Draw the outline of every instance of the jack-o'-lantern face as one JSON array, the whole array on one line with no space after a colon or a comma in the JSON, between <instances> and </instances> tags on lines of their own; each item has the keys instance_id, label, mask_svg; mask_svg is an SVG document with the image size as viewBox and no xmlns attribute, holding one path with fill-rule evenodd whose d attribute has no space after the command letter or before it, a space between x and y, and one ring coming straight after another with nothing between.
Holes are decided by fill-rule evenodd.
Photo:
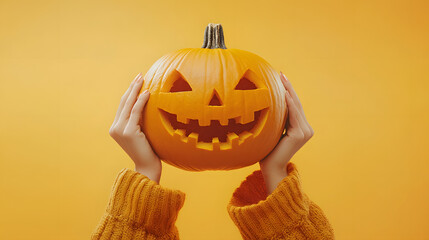
<instances>
[{"instance_id":1,"label":"jack-o'-lantern face","mask_svg":"<svg viewBox=\"0 0 429 240\"><path fill-rule=\"evenodd\" d=\"M212 49L203 48L201 49L183 49L167 55L156 62L145 76L145 82L142 90L149 89L151 95L145 109L144 117L141 123L144 131L155 152L166 162L181 168L193 171L223 169L233 169L250 165L260 160L270 152L276 144L283 130L286 107L284 100L284 92L278 75L266 61L255 55L241 50L216 48Z\"/></svg>"},{"instance_id":2,"label":"jack-o'-lantern face","mask_svg":"<svg viewBox=\"0 0 429 240\"><path fill-rule=\"evenodd\" d=\"M230 149L238 146L240 139L243 144L248 138L257 133L264 124L269 106L269 91L251 70L246 70L242 77L234 80L223 81L221 76L214 76L212 80L204 79L200 79L196 76L191 76L195 79L187 78L176 69L171 74L162 88L159 94L158 106L164 127L181 141L194 147L208 150L219 149L223 150ZM206 91L197 90L193 91L193 89L202 89L204 87ZM205 86L201 86L202 82ZM190 83L195 87L193 88Z\"/></svg>"}]
</instances>

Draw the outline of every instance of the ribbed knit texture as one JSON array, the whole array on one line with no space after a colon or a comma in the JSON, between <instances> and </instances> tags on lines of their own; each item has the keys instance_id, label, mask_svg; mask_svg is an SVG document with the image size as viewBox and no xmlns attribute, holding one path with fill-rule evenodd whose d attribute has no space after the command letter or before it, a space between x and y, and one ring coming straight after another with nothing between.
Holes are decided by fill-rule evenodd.
<instances>
[{"instance_id":1,"label":"ribbed knit texture","mask_svg":"<svg viewBox=\"0 0 429 240\"><path fill-rule=\"evenodd\" d=\"M254 172L246 178L234 193L227 209L232 219L237 226L243 238L247 240L260 239L334 239L333 230L322 210L307 197L302 191L298 172L294 164L289 163L287 167L288 175L280 182L275 190L268 197L262 174L260 170ZM159 185L145 176L131 170L124 169L119 174L114 185L106 212L93 234L91 239L179 239L178 229L174 225L179 211L183 206L185 194L177 190L171 190ZM200 239L205 239L203 234Z\"/></svg>"},{"instance_id":2,"label":"ribbed knit texture","mask_svg":"<svg viewBox=\"0 0 429 240\"><path fill-rule=\"evenodd\" d=\"M110 201L106 211L101 221L92 235L92 239L179 239L179 235L177 229L174 225L179 211L182 207L185 199L185 194L177 190L172 190L165 188L141 174L131 170L123 169L117 177L111 193Z\"/></svg>"},{"instance_id":3,"label":"ribbed knit texture","mask_svg":"<svg viewBox=\"0 0 429 240\"><path fill-rule=\"evenodd\" d=\"M283 179L278 185L276 189L268 196L262 174L260 170L256 171L249 175L235 191L230 202L227 207L227 209L233 221L240 230L243 239L330 239L334 239L333 230L322 210L305 195L302 190L299 175L295 165L290 162L287 167L288 176Z\"/></svg>"}]
</instances>

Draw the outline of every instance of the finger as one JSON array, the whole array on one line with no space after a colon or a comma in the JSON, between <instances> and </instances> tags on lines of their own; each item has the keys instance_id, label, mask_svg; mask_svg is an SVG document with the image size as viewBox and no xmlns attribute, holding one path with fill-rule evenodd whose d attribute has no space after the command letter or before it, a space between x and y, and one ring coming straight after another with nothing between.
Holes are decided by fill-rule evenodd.
<instances>
[{"instance_id":1,"label":"finger","mask_svg":"<svg viewBox=\"0 0 429 240\"><path fill-rule=\"evenodd\" d=\"M309 124L305 118L298 109L298 107L296 104L296 103L289 93L290 92L286 91L286 95L291 99L290 101L292 106L290 106L288 104L288 108L290 107L290 111L294 113L291 114L294 114L296 119L298 123L297 125L301 130L301 131L304 135L304 139L308 139L312 135L311 128Z\"/></svg>"},{"instance_id":2,"label":"finger","mask_svg":"<svg viewBox=\"0 0 429 240\"><path fill-rule=\"evenodd\" d=\"M135 82L141 75L143 73L139 73L133 80L130 85L128 89L126 91L121 98L121 100L118 108L116 114L113 124L115 124L119 118L120 116L124 105Z\"/></svg>"},{"instance_id":3,"label":"finger","mask_svg":"<svg viewBox=\"0 0 429 240\"><path fill-rule=\"evenodd\" d=\"M296 144L291 144L289 137L294 136L298 136L303 135L302 130L300 125L299 112L295 103L290 93L286 89L286 99L288 111L288 116L287 123L288 125L284 136L279 143L279 145L275 149L270 155L276 157L274 158L290 159L296 151Z\"/></svg>"},{"instance_id":4,"label":"finger","mask_svg":"<svg viewBox=\"0 0 429 240\"><path fill-rule=\"evenodd\" d=\"M291 93L290 93L295 104L299 112L298 119L300 123L301 128L305 131L307 131L304 133L310 133L311 136L313 134L313 130L307 120L305 114L303 110L302 104L301 104L299 99L291 84L288 80L286 76L282 73L281 72L282 81L286 89L287 88L291 88L293 92ZM294 98L292 94L295 94L296 98ZM295 100L298 99L298 101Z\"/></svg>"},{"instance_id":5,"label":"finger","mask_svg":"<svg viewBox=\"0 0 429 240\"><path fill-rule=\"evenodd\" d=\"M143 82L143 78L141 75L136 81L125 103L121 113L120 117L118 121L120 122L125 120L129 118L131 111L131 110L137 99L138 94L142 86Z\"/></svg>"},{"instance_id":6,"label":"finger","mask_svg":"<svg viewBox=\"0 0 429 240\"><path fill-rule=\"evenodd\" d=\"M288 90L296 104L297 104L297 106L301 108L302 106L302 105L298 96L291 83L285 75L281 72L280 77L281 75L282 82L285 88Z\"/></svg>"},{"instance_id":7,"label":"finger","mask_svg":"<svg viewBox=\"0 0 429 240\"><path fill-rule=\"evenodd\" d=\"M288 90L294 101L297 106L298 109L304 117L305 119L305 116L301 102L299 98L292 85L285 75L281 72L280 75L283 85L284 86L286 90Z\"/></svg>"},{"instance_id":8,"label":"finger","mask_svg":"<svg viewBox=\"0 0 429 240\"><path fill-rule=\"evenodd\" d=\"M300 126L300 124L298 116L299 112L293 99L288 91L286 91L286 100L289 113L288 114L289 123L289 127L296 128L294 127L299 128Z\"/></svg>"},{"instance_id":9,"label":"finger","mask_svg":"<svg viewBox=\"0 0 429 240\"><path fill-rule=\"evenodd\" d=\"M131 111L130 120L129 118L128 125L131 126L138 126L138 124L142 115L142 112L149 98L150 93L146 90L144 92L140 94L137 101L134 105Z\"/></svg>"},{"instance_id":10,"label":"finger","mask_svg":"<svg viewBox=\"0 0 429 240\"><path fill-rule=\"evenodd\" d=\"M297 118L301 129L304 135L304 139L305 139L309 138L311 134L310 130L309 126L310 127L308 123L302 114L298 111Z\"/></svg>"}]
</instances>

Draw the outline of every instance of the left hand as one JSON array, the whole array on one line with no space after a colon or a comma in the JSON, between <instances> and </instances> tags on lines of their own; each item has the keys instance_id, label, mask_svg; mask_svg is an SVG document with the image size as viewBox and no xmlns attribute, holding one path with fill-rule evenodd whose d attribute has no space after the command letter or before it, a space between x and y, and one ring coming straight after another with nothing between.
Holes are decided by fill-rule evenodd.
<instances>
[{"instance_id":1,"label":"left hand","mask_svg":"<svg viewBox=\"0 0 429 240\"><path fill-rule=\"evenodd\" d=\"M308 122L305 116L302 105L290 82L283 73L280 73L280 77L286 90L286 101L288 109L288 117L286 125L286 134L279 142L272 152L265 158L259 162L260 166L266 185L268 194L271 194L283 178L287 176L286 166L296 152L314 135L314 131Z\"/></svg>"},{"instance_id":2,"label":"left hand","mask_svg":"<svg viewBox=\"0 0 429 240\"><path fill-rule=\"evenodd\" d=\"M128 89L122 97L113 123L109 131L110 136L115 140L130 157L134 161L136 171L146 176L150 179L158 183L159 183L161 175L162 167L161 161L152 149L146 137L139 124L139 122L142 117L142 112L149 98L150 94L147 90L139 95L139 92L143 84L143 77L141 73L139 73L130 85Z\"/></svg>"}]
</instances>

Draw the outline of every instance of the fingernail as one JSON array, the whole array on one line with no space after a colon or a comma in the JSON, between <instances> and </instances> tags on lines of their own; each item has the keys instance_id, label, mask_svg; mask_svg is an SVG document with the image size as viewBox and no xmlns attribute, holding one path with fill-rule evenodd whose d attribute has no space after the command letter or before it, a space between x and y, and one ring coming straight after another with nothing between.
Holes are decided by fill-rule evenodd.
<instances>
[{"instance_id":1,"label":"fingernail","mask_svg":"<svg viewBox=\"0 0 429 240\"><path fill-rule=\"evenodd\" d=\"M143 81L143 77L141 74L140 76L137 80L138 83L141 83Z\"/></svg>"},{"instance_id":2,"label":"fingernail","mask_svg":"<svg viewBox=\"0 0 429 240\"><path fill-rule=\"evenodd\" d=\"M280 73L280 77L282 81L285 81L284 75L281 71Z\"/></svg>"},{"instance_id":3,"label":"fingernail","mask_svg":"<svg viewBox=\"0 0 429 240\"><path fill-rule=\"evenodd\" d=\"M281 74L286 82L288 81L288 79L281 71Z\"/></svg>"},{"instance_id":4,"label":"fingernail","mask_svg":"<svg viewBox=\"0 0 429 240\"><path fill-rule=\"evenodd\" d=\"M134 84L138 79L140 74L141 73L137 74L135 78L133 79L132 84Z\"/></svg>"},{"instance_id":5,"label":"fingernail","mask_svg":"<svg viewBox=\"0 0 429 240\"><path fill-rule=\"evenodd\" d=\"M148 90L144 90L141 94L141 96L145 95L149 93Z\"/></svg>"}]
</instances>

